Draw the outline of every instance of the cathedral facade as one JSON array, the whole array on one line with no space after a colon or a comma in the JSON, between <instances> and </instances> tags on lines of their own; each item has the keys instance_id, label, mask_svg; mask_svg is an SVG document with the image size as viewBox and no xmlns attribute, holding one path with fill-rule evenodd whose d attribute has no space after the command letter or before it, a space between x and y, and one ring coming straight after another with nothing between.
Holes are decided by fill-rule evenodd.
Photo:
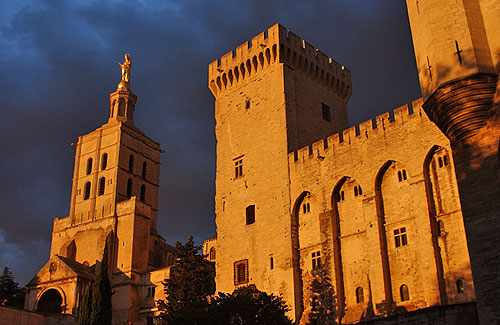
<instances>
[{"instance_id":1,"label":"cathedral facade","mask_svg":"<svg viewBox=\"0 0 500 325\"><path fill-rule=\"evenodd\" d=\"M209 87L215 98L217 151L216 192L215 202L217 237L205 243L205 249L216 250L216 291L228 292L241 285L255 284L260 289L281 295L291 308L290 316L304 323L317 307L316 297L310 291L315 268L325 270L335 290L338 322L355 323L416 311L425 318L435 310L441 310L440 323L478 323L476 305L481 323L490 324L499 319L496 289L499 283L497 222L499 217L498 160L499 122L496 96L500 55L499 10L498 1L482 0L407 0L423 98L348 129L346 105L351 94L351 82L349 70L280 25L275 25L209 65Z\"/></svg>"}]
</instances>

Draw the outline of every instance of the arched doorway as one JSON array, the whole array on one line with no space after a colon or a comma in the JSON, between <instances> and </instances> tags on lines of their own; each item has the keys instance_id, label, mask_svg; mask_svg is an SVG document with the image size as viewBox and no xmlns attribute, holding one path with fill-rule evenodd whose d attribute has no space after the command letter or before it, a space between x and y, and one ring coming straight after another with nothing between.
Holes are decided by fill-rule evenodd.
<instances>
[{"instance_id":1,"label":"arched doorway","mask_svg":"<svg viewBox=\"0 0 500 325\"><path fill-rule=\"evenodd\" d=\"M61 294L55 289L49 289L43 293L38 302L37 307L37 311L43 313L62 313L62 306L63 300Z\"/></svg>"}]
</instances>

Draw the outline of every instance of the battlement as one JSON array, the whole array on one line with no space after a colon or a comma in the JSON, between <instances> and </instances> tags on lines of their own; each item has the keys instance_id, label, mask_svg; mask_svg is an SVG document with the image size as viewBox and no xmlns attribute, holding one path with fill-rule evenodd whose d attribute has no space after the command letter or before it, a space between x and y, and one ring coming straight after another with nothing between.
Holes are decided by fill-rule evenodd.
<instances>
[{"instance_id":1,"label":"battlement","mask_svg":"<svg viewBox=\"0 0 500 325\"><path fill-rule=\"evenodd\" d=\"M344 150L348 154L349 147L359 145L368 139L378 137L391 136L390 131L395 128L400 127L407 123L422 119L429 120L422 108L423 103L422 98L412 101L412 111L407 104L393 110L392 114L388 112L381 114L370 120L366 121L325 138L288 154L290 163L302 163L306 164L310 161L319 159L322 160L330 156L337 155Z\"/></svg>"},{"instance_id":2,"label":"battlement","mask_svg":"<svg viewBox=\"0 0 500 325\"><path fill-rule=\"evenodd\" d=\"M281 63L286 64L296 70L305 73L326 87L333 89L346 101L352 93L351 86L350 72L344 67L281 25L276 24L265 31L252 38L251 43L245 42L234 50L226 54L219 59L209 64L209 87L215 97L229 87L271 65Z\"/></svg>"}]
</instances>

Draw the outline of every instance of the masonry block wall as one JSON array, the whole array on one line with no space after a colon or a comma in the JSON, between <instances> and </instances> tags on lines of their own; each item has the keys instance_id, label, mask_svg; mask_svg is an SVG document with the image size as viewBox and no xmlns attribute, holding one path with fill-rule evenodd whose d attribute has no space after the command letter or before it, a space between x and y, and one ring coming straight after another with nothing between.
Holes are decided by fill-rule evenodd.
<instances>
[{"instance_id":1,"label":"masonry block wall","mask_svg":"<svg viewBox=\"0 0 500 325\"><path fill-rule=\"evenodd\" d=\"M278 24L253 39L251 46L246 43L209 65L209 86L216 99L215 105L217 146L216 199L216 283L218 291L231 291L239 285L253 283L260 289L282 295L292 308L291 316L298 320L312 310L310 288L312 270L320 265L327 270L336 290L339 320L345 323L353 323L403 310L410 311L431 306L474 301L474 292L450 145L447 139L421 109L422 100L413 103L413 113L405 106L354 127L347 128L346 104L351 93L349 71ZM238 265L243 263L242 274Z\"/></svg>"},{"instance_id":2,"label":"masonry block wall","mask_svg":"<svg viewBox=\"0 0 500 325\"><path fill-rule=\"evenodd\" d=\"M412 115L407 106L396 109L392 117L388 113L376 117L376 127L369 121L318 142L289 155L291 194L296 208L292 217L297 220L301 272L306 284L314 266L314 254L319 252L335 283L340 316L343 323L355 323L402 310L410 311L433 306L474 301L474 291L456 181L449 142L436 126L431 123L420 107L422 101L414 101ZM307 292L309 288L303 286L305 313L312 308ZM401 289L404 285L408 290L408 297L402 297Z\"/></svg>"}]
</instances>

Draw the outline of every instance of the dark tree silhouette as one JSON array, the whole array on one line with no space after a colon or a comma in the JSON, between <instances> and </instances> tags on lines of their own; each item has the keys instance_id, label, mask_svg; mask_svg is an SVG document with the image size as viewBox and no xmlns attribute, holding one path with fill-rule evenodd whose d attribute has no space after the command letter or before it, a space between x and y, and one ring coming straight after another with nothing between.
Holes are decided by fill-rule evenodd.
<instances>
[{"instance_id":1,"label":"dark tree silhouette","mask_svg":"<svg viewBox=\"0 0 500 325\"><path fill-rule=\"evenodd\" d=\"M14 277L6 265L1 276L0 274L0 305L4 305L17 307L21 308L24 306L25 288L20 288L17 282L15 282Z\"/></svg>"},{"instance_id":2,"label":"dark tree silhouette","mask_svg":"<svg viewBox=\"0 0 500 325\"><path fill-rule=\"evenodd\" d=\"M208 305L207 301L207 297L213 293L214 286L213 281L213 276L207 268L207 265L202 256L197 254L201 247L194 244L192 235L184 245L179 242L176 243L176 252L177 260L170 270L170 278L163 281L165 294L167 302L158 301L158 306L161 312L159 318L160 321L170 324L176 324L189 323L196 324L196 321L190 316L197 316L196 311L206 311Z\"/></svg>"}]
</instances>

